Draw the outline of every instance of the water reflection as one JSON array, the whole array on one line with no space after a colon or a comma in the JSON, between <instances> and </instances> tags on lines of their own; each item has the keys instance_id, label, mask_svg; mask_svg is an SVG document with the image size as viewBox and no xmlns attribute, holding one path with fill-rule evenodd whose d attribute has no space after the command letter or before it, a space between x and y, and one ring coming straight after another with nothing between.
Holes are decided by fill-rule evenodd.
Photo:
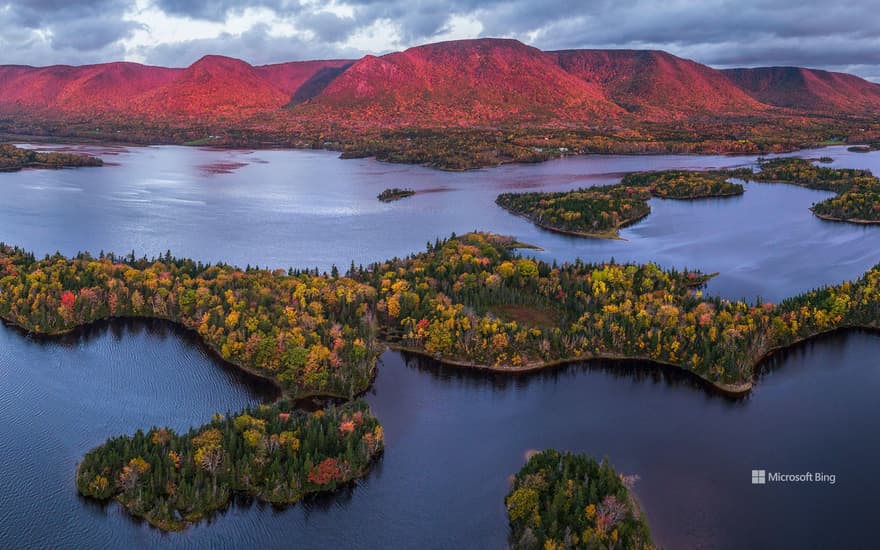
<instances>
[{"instance_id":1,"label":"water reflection","mask_svg":"<svg viewBox=\"0 0 880 550\"><path fill-rule=\"evenodd\" d=\"M880 339L865 332L836 333L773 356L761 367L753 394L737 400L706 390L704 382L675 370L622 362L581 364L515 376L473 372L387 352L367 398L386 430L387 451L367 477L337 495L315 498L283 510L241 498L217 517L181 533L163 534L131 518L115 505L103 506L76 497L71 480L81 454L111 436L156 424L183 430L202 423L216 411L233 410L274 398L274 390L215 359L193 334L162 323L127 321L96 325L59 339L41 340L0 325L0 534L0 547L93 547L290 548L505 547L507 534L503 497L527 450L554 447L608 456L622 472L641 476L637 489L657 539L668 548L863 547L872 539L880 443L877 437ZM513 234L546 249L537 255L546 260L657 261L663 266L722 272L709 289L729 297L758 296L773 300L814 287L856 277L879 260L880 229L822 222L806 210L825 193L777 185L751 184L741 198L693 203L652 200L652 216L623 232L628 241L595 241L550 234L493 206L495 195L506 189L566 190L574 186L613 183L621 173L643 169L723 167L750 163L753 158L676 156L583 158L457 174L363 160L339 162L328 152L222 151L163 147L112 150L114 166L96 170L34 171L0 175L0 239L43 253L108 250L153 255L171 251L203 260L267 266L345 266L412 252L440 236L477 229ZM839 475L836 486L750 486L748 475L755 466L784 471L821 470ZM880 169L880 152L857 155L837 147L820 153L834 156L836 165ZM374 198L384 188L398 186L423 191L408 200L384 205ZM236 164L235 171L206 175L200 166Z\"/></svg>"},{"instance_id":2,"label":"water reflection","mask_svg":"<svg viewBox=\"0 0 880 550\"><path fill-rule=\"evenodd\" d=\"M506 373L462 368L444 364L433 359L406 352L399 352L407 367L414 369L427 376L431 376L464 390L484 387L489 384L493 391L503 392L509 388L526 389L532 384L557 384L575 380L579 377L600 374L614 379L627 380L637 384L660 385L667 387L681 387L703 392L711 397L734 403L746 400L748 396L731 396L717 390L712 384L693 374L672 366L635 360L594 360L553 366L535 371L516 373Z\"/></svg>"}]
</instances>

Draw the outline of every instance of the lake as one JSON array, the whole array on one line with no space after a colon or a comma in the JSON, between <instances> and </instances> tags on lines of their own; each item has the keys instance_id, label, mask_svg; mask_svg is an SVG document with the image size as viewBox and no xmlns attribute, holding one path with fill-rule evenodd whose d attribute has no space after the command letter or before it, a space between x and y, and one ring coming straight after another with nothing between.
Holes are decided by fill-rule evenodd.
<instances>
[{"instance_id":1,"label":"lake","mask_svg":"<svg viewBox=\"0 0 880 550\"><path fill-rule=\"evenodd\" d=\"M214 519L178 534L164 534L130 518L114 503L104 506L78 497L72 479L81 454L112 436L160 424L182 429L205 422L211 414L273 399L272 389L216 361L193 335L164 323L126 322L99 325L61 339L36 339L0 325L0 547L120 547L166 545L178 547L505 547L508 532L502 496L528 450L552 447L607 456L622 473L639 475L636 489L657 541L668 548L817 547L866 547L876 506L872 500L880 485L871 472L880 457L876 432L879 337L861 332L833 335L795 349L768 364L750 396L737 400L719 397L686 375L636 364L585 364L514 377L469 372L385 352L376 382L366 397L386 430L386 453L370 474L349 490L282 510L242 501ZM880 228L819 221L806 209L829 194L782 185L748 184L742 197L690 202L651 200L652 215L621 232L626 242L579 239L545 232L493 205L497 193L513 190L557 190L616 182L625 171L749 165L755 158L716 156L595 156L455 174L365 160L338 161L332 153L312 151L222 151L175 147L127 148L75 147L101 154L112 167L0 174L0 239L42 253L86 250L155 255L166 251L203 260L277 267L343 267L415 252L436 238L476 229L511 234L545 249L536 256L549 260L642 261L721 272L708 289L723 296L774 299L857 276L879 261ZM836 483L750 485L751 469L790 472L835 473ZM859 154L833 147L800 155L835 157L834 166L880 169L880 153ZM396 203L380 203L374 196L387 187L412 187L420 193Z\"/></svg>"}]
</instances>

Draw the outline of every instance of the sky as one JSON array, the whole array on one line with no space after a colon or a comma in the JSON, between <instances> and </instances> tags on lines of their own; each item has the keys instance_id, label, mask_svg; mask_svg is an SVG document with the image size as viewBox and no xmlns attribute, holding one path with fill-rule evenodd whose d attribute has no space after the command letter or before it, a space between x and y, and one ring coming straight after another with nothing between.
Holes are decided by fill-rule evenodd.
<instances>
[{"instance_id":1,"label":"sky","mask_svg":"<svg viewBox=\"0 0 880 550\"><path fill-rule=\"evenodd\" d=\"M599 48L659 49L717 67L793 65L849 72L880 82L880 21L874 0L830 2L826 0L660 0L386 0L210 0L0 0L0 64L84 64L123 60L166 66L187 66L207 53L238 57L255 65L303 59L356 58L366 54L381 54L424 43L465 38L490 37L515 38L542 49Z\"/></svg>"}]
</instances>

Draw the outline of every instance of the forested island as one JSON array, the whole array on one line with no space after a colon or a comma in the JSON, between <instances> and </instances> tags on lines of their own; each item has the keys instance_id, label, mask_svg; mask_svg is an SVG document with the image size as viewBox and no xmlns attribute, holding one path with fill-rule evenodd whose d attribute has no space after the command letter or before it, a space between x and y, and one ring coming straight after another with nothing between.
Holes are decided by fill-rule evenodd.
<instances>
[{"instance_id":1,"label":"forested island","mask_svg":"<svg viewBox=\"0 0 880 550\"><path fill-rule=\"evenodd\" d=\"M512 488L505 501L512 530L510 547L517 550L557 550L573 548L595 550L610 550L616 548L647 550L654 548L647 524L627 484L628 479L617 474L607 460L600 462L591 457L548 449L533 455L516 475Z\"/></svg>"},{"instance_id":2,"label":"forested island","mask_svg":"<svg viewBox=\"0 0 880 550\"><path fill-rule=\"evenodd\" d=\"M382 191L377 197L381 202L391 202L415 195L415 190L408 188L404 189L396 188L390 188Z\"/></svg>"},{"instance_id":3,"label":"forested island","mask_svg":"<svg viewBox=\"0 0 880 550\"><path fill-rule=\"evenodd\" d=\"M227 506L235 492L275 504L293 504L308 494L332 490L367 473L371 462L383 448L383 429L362 400L311 413L294 410L289 401L283 400L271 405L264 405L229 416L219 414L208 424L184 434L165 428L153 428L146 432L139 430L132 436L115 437L87 453L77 469L76 484L80 494L102 500L115 498L131 513L164 530L179 530Z\"/></svg>"},{"instance_id":4,"label":"forested island","mask_svg":"<svg viewBox=\"0 0 880 550\"><path fill-rule=\"evenodd\" d=\"M833 168L818 166L809 160L798 158L759 159L757 172L749 168L705 172L689 171L668 171L627 174L619 184L577 189L566 192L505 193L498 196L495 203L512 213L528 219L540 227L556 232L584 237L618 239L619 229L639 221L650 213L649 199L653 197L682 200L740 195L745 191L741 184L729 181L733 179L771 183L784 183L813 189L836 192L838 196L814 204L810 209L816 216L827 220L866 224L880 223L880 180L867 170Z\"/></svg>"},{"instance_id":5,"label":"forested island","mask_svg":"<svg viewBox=\"0 0 880 550\"><path fill-rule=\"evenodd\" d=\"M619 229L639 221L651 212L647 201L653 197L684 200L740 195L744 192L742 185L726 181L730 178L744 176L752 170L742 169L734 171L699 172L689 171L670 171L635 173L625 176L620 184L583 188L568 192L505 193L498 196L495 203L511 212L528 219L540 227L562 233L595 238L619 238Z\"/></svg>"},{"instance_id":6,"label":"forested island","mask_svg":"<svg viewBox=\"0 0 880 550\"><path fill-rule=\"evenodd\" d=\"M91 155L53 152L46 153L17 147L10 144L0 144L0 172L18 171L24 168L56 168L79 167L97 167L103 165L103 161L99 158Z\"/></svg>"},{"instance_id":7,"label":"forested island","mask_svg":"<svg viewBox=\"0 0 880 550\"><path fill-rule=\"evenodd\" d=\"M880 223L880 180L868 170L820 167L807 160L798 158L779 158L759 161L760 171L750 176L750 180L773 183L785 183L813 189L835 192L837 196L814 204L811 209L814 214L823 219L854 223L871 224Z\"/></svg>"}]
</instances>

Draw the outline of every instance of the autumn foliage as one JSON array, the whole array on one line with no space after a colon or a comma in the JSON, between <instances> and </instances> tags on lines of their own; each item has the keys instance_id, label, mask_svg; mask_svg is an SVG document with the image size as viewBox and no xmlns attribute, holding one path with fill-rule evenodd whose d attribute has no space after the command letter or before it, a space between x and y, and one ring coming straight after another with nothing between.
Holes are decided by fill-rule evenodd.
<instances>
[{"instance_id":1,"label":"autumn foliage","mask_svg":"<svg viewBox=\"0 0 880 550\"><path fill-rule=\"evenodd\" d=\"M605 357L642 359L677 365L721 386L742 391L749 389L756 363L771 350L843 326L875 327L880 319L880 265L858 280L817 290L774 304L750 303L703 296L699 288L708 278L696 271L663 270L653 264L573 263L553 265L514 254L514 239L491 234L473 233L430 244L424 253L353 269L344 277L292 271L239 270L223 265L208 266L167 256L150 261L113 257L95 258L85 254L69 259L56 255L40 260L16 248L0 247L0 317L38 333L56 334L99 319L132 316L168 319L194 329L227 360L276 380L290 395L329 394L348 398L368 388L382 340L444 360L503 369L540 366L549 362ZM517 309L519 321L494 312ZM556 320L552 323L528 321L541 318Z\"/></svg>"},{"instance_id":2,"label":"autumn foliage","mask_svg":"<svg viewBox=\"0 0 880 550\"><path fill-rule=\"evenodd\" d=\"M564 192L507 193L497 196L496 203L507 210L530 220L540 227L559 232L597 238L618 238L618 229L639 221L651 212L647 201L653 197L668 199L689 200L714 197L724 197L743 194L743 186L726 180L737 175L741 171L698 172L676 171L664 171L629 174L618 184L585 188Z\"/></svg>"},{"instance_id":3,"label":"autumn foliage","mask_svg":"<svg viewBox=\"0 0 880 550\"><path fill-rule=\"evenodd\" d=\"M833 168L818 166L808 160L797 158L762 159L759 172L748 175L748 179L771 183L786 183L814 189L835 192L837 196L815 203L811 209L815 215L825 219L861 223L880 223L880 180L868 170Z\"/></svg>"},{"instance_id":4,"label":"autumn foliage","mask_svg":"<svg viewBox=\"0 0 880 550\"><path fill-rule=\"evenodd\" d=\"M165 530L176 530L207 517L214 511L226 506L234 493L241 493L276 504L294 503L310 493L329 490L365 474L371 461L383 448L383 431L365 403L358 401L316 413L292 411L289 403L284 401L271 405L263 405L231 416L217 415L211 423L181 435L165 427L109 439L104 445L87 452L77 470L76 482L80 494L103 500L114 497L132 513Z\"/></svg>"},{"instance_id":5,"label":"autumn foliage","mask_svg":"<svg viewBox=\"0 0 880 550\"><path fill-rule=\"evenodd\" d=\"M564 453L551 449L533 455L515 476L513 486L505 501L512 531L510 539L511 547L518 550L564 549L610 550L616 548L647 550L654 548L647 524L637 507L624 478L617 474L607 461L600 462L589 456Z\"/></svg>"}]
</instances>

